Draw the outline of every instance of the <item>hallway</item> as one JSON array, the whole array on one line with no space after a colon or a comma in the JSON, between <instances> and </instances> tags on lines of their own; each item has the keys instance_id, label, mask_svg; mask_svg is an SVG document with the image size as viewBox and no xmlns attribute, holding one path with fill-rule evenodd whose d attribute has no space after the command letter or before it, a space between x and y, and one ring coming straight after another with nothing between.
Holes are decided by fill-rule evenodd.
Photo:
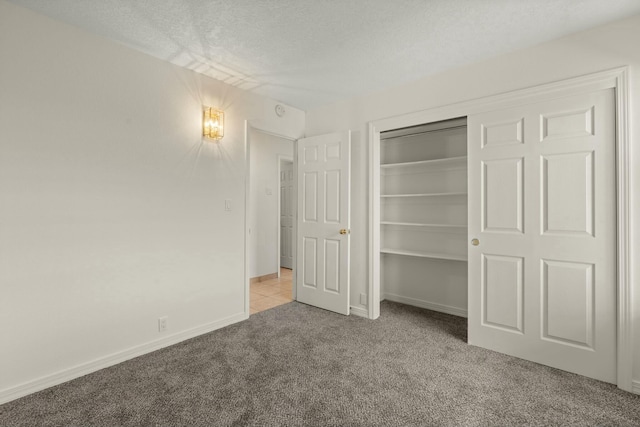
<instances>
[{"instance_id":1,"label":"hallway","mask_svg":"<svg viewBox=\"0 0 640 427\"><path fill-rule=\"evenodd\" d=\"M250 284L250 314L253 314L270 309L277 306L288 303L293 301L292 296L292 280L293 274L292 269L280 268L280 278L273 279Z\"/></svg>"}]
</instances>

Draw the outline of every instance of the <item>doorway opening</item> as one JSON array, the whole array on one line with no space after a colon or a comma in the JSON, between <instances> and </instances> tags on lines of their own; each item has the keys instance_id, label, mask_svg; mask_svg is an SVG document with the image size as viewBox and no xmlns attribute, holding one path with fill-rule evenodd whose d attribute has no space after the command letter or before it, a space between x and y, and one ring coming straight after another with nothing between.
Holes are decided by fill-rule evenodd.
<instances>
[{"instance_id":1,"label":"doorway opening","mask_svg":"<svg viewBox=\"0 0 640 427\"><path fill-rule=\"evenodd\" d=\"M247 175L248 197L247 203L248 221L248 231L247 245L249 288L248 296L249 314L254 314L290 302L294 300L293 277L293 247L295 215L295 175L293 170L294 140L269 133L247 126L247 147L248 171Z\"/></svg>"}]
</instances>

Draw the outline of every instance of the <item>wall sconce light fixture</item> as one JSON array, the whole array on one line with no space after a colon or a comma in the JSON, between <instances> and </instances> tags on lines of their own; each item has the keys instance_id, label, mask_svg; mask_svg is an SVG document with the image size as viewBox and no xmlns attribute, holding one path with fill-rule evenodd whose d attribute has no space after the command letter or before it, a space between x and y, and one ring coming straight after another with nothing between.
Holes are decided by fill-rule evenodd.
<instances>
[{"instance_id":1,"label":"wall sconce light fixture","mask_svg":"<svg viewBox=\"0 0 640 427\"><path fill-rule=\"evenodd\" d=\"M209 107L205 107L203 110L203 136L210 139L219 140L224 136L224 112L221 110Z\"/></svg>"}]
</instances>

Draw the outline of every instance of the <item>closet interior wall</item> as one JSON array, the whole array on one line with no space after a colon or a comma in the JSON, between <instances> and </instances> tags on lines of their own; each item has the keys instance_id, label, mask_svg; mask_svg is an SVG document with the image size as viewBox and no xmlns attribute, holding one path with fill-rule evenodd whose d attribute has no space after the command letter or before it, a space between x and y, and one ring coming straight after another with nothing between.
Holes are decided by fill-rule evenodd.
<instances>
[{"instance_id":1,"label":"closet interior wall","mask_svg":"<svg viewBox=\"0 0 640 427\"><path fill-rule=\"evenodd\" d=\"M466 117L380 133L380 256L381 298L461 316L467 315L467 136Z\"/></svg>"}]
</instances>

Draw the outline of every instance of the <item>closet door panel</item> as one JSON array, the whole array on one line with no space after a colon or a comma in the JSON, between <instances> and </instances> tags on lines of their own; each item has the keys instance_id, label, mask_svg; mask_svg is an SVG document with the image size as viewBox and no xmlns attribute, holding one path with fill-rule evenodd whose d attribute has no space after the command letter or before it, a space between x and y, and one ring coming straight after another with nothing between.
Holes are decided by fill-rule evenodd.
<instances>
[{"instance_id":1,"label":"closet door panel","mask_svg":"<svg viewBox=\"0 0 640 427\"><path fill-rule=\"evenodd\" d=\"M613 90L604 90L507 109L478 114L468 118L469 140L469 325L469 343L608 382L616 381L616 342L615 143L615 104Z\"/></svg>"},{"instance_id":2,"label":"closet door panel","mask_svg":"<svg viewBox=\"0 0 640 427\"><path fill-rule=\"evenodd\" d=\"M547 340L551 340L564 344L583 346L593 350L594 336L593 322L595 318L594 289L594 264L542 260L543 268L542 286L543 284L542 315L543 326L542 337Z\"/></svg>"},{"instance_id":3,"label":"closet door panel","mask_svg":"<svg viewBox=\"0 0 640 427\"><path fill-rule=\"evenodd\" d=\"M542 207L542 233L546 235L552 234L575 233L593 236L594 228L594 163L594 151L565 154L542 155L542 193L541 197Z\"/></svg>"},{"instance_id":4,"label":"closet door panel","mask_svg":"<svg viewBox=\"0 0 640 427\"><path fill-rule=\"evenodd\" d=\"M482 182L481 191L481 197L482 231L488 231L520 234L524 232L523 226L524 222L524 178L523 174L524 168L524 157L488 160L482 162L481 169L481 178Z\"/></svg>"},{"instance_id":5,"label":"closet door panel","mask_svg":"<svg viewBox=\"0 0 640 427\"><path fill-rule=\"evenodd\" d=\"M482 259L483 266L482 287L482 321L484 325L518 333L523 333L524 297L523 293L524 277L524 259L519 257L483 254Z\"/></svg>"},{"instance_id":6,"label":"closet door panel","mask_svg":"<svg viewBox=\"0 0 640 427\"><path fill-rule=\"evenodd\" d=\"M482 123L481 134L481 143L483 148L488 147L523 144L524 140L524 118L511 118L505 121L491 122Z\"/></svg>"}]
</instances>

